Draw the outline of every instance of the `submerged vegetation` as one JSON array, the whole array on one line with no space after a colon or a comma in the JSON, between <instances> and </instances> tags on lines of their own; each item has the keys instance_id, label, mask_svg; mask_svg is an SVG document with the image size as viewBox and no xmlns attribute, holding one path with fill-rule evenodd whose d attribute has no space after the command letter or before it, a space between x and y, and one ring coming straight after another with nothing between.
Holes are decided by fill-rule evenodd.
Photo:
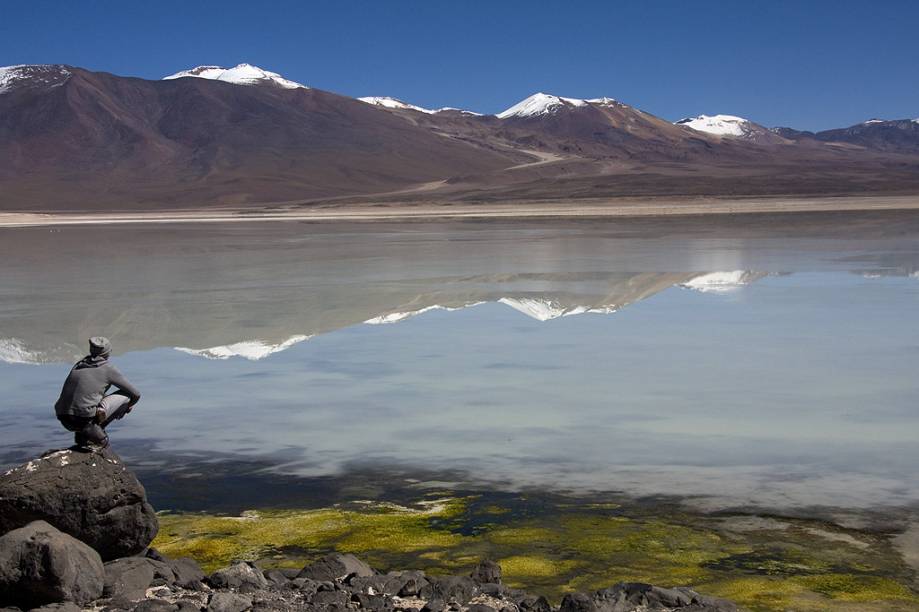
<instances>
[{"instance_id":1,"label":"submerged vegetation","mask_svg":"<svg viewBox=\"0 0 919 612\"><path fill-rule=\"evenodd\" d=\"M493 558L503 566L506 583L559 598L563 592L596 589L622 580L691 586L708 594L728 598L751 610L870 610L906 610L919 608L919 595L910 587L915 576L886 538L819 522L796 519L760 519L742 516L704 517L667 506L666 513L647 506L594 503L573 504L567 501L489 495L448 498L424 498L407 505L376 502L350 503L322 509L249 511L239 516L220 516L190 513L161 515L161 532L154 545L170 556L192 556L211 570L238 558L258 560L265 566L299 566L331 550L358 554L382 570L412 567L435 573L464 572L482 558Z\"/></svg>"}]
</instances>

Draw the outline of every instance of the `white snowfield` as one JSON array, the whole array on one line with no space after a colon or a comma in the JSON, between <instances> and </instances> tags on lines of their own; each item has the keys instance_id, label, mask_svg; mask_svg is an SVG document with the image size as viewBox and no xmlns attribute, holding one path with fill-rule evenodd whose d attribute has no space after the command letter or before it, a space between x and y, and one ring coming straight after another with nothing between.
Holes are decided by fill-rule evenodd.
<instances>
[{"instance_id":1,"label":"white snowfield","mask_svg":"<svg viewBox=\"0 0 919 612\"><path fill-rule=\"evenodd\" d=\"M384 96L370 96L368 97L361 97L357 100L370 104L392 109L400 109L411 110L428 114L435 114L448 111L453 111L476 116L481 116L477 113L463 109L451 107L444 107L437 109L430 109L410 104L395 98Z\"/></svg>"},{"instance_id":2,"label":"white snowfield","mask_svg":"<svg viewBox=\"0 0 919 612\"><path fill-rule=\"evenodd\" d=\"M246 63L242 63L232 68L225 68L218 66L200 66L164 77L163 80L167 80L190 77L221 81L241 85L248 85L271 84L286 89L309 89L305 85L286 79L280 75Z\"/></svg>"},{"instance_id":3,"label":"white snowfield","mask_svg":"<svg viewBox=\"0 0 919 612\"><path fill-rule=\"evenodd\" d=\"M501 298L497 302L511 307L519 312L539 321L547 321L562 317L584 314L611 314L617 312L618 308L614 306L610 306L591 308L585 306L565 307L560 305L553 300L537 298Z\"/></svg>"},{"instance_id":4,"label":"white snowfield","mask_svg":"<svg viewBox=\"0 0 919 612\"><path fill-rule=\"evenodd\" d=\"M702 115L677 121L676 124L685 126L695 130L721 136L743 137L752 131L753 123L744 118L735 116L718 114L713 116Z\"/></svg>"},{"instance_id":5,"label":"white snowfield","mask_svg":"<svg viewBox=\"0 0 919 612\"><path fill-rule=\"evenodd\" d=\"M475 302L456 307L450 307L439 305L433 305L412 311L396 312L378 316L364 321L365 324L376 325L389 324L396 323L427 312L440 310L443 311L452 312L476 306L484 302Z\"/></svg>"},{"instance_id":6,"label":"white snowfield","mask_svg":"<svg viewBox=\"0 0 919 612\"><path fill-rule=\"evenodd\" d=\"M244 341L228 345L217 346L203 349L194 349L183 347L175 347L175 350L196 356L217 360L225 360L234 357L241 357L253 361L261 360L271 355L285 350L296 344L307 340L312 337L308 335L294 335L283 342L276 344L269 344L259 340Z\"/></svg>"},{"instance_id":7,"label":"white snowfield","mask_svg":"<svg viewBox=\"0 0 919 612\"><path fill-rule=\"evenodd\" d=\"M45 83L51 87L56 87L61 85L69 79L71 72L62 66L58 65L13 65L11 66L0 67L0 95L7 92L20 82L29 81L35 84Z\"/></svg>"},{"instance_id":8,"label":"white snowfield","mask_svg":"<svg viewBox=\"0 0 919 612\"><path fill-rule=\"evenodd\" d=\"M36 365L44 362L43 356L40 353L29 350L21 339L14 338L0 338L0 362L15 364L23 364Z\"/></svg>"},{"instance_id":9,"label":"white snowfield","mask_svg":"<svg viewBox=\"0 0 919 612\"><path fill-rule=\"evenodd\" d=\"M760 277L761 275L754 272L743 270L736 270L732 271L719 271L700 275L680 285L682 287L705 293L727 293L736 291Z\"/></svg>"},{"instance_id":10,"label":"white snowfield","mask_svg":"<svg viewBox=\"0 0 919 612\"><path fill-rule=\"evenodd\" d=\"M357 99L369 104L392 109L403 109L412 110L428 114L435 114L437 111L413 105L391 97L379 96L370 96L368 97L361 97Z\"/></svg>"}]
</instances>

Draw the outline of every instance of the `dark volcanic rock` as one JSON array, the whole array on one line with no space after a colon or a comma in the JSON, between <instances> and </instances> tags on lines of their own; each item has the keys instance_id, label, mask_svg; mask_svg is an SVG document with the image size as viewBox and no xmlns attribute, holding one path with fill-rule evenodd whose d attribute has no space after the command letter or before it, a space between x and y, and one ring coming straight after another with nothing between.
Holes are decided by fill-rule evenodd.
<instances>
[{"instance_id":1,"label":"dark volcanic rock","mask_svg":"<svg viewBox=\"0 0 919 612\"><path fill-rule=\"evenodd\" d=\"M465 604L475 596L478 591L476 583L470 577L456 576L442 576L440 577L429 577L429 583L421 591L421 597L429 600L434 599L439 599L449 602L456 602L461 604Z\"/></svg>"},{"instance_id":2,"label":"dark volcanic rock","mask_svg":"<svg viewBox=\"0 0 919 612\"><path fill-rule=\"evenodd\" d=\"M244 612L252 607L252 599L243 595L239 595L234 593L214 593L210 598L207 608L207 612Z\"/></svg>"},{"instance_id":3,"label":"dark volcanic rock","mask_svg":"<svg viewBox=\"0 0 919 612\"><path fill-rule=\"evenodd\" d=\"M174 584L180 587L192 590L201 590L205 576L204 572L195 560L188 557L173 559L168 558L162 555L154 547L147 550L146 557L163 565L153 565L160 568L165 567L171 572L171 577L163 576L165 584ZM154 578L160 578L159 574ZM164 574L166 569L161 570Z\"/></svg>"},{"instance_id":4,"label":"dark volcanic rock","mask_svg":"<svg viewBox=\"0 0 919 612\"><path fill-rule=\"evenodd\" d=\"M35 521L24 527L11 531L0 537L0 604L12 604L28 609L51 603L67 600L83 603L96 599L102 595L104 580L104 569L99 555L85 544L42 521Z\"/></svg>"},{"instance_id":5,"label":"dark volcanic rock","mask_svg":"<svg viewBox=\"0 0 919 612\"><path fill-rule=\"evenodd\" d=\"M59 603L49 604L38 608L34 608L29 612L81 612L81 608L72 602L63 602ZM4 612L1 609L0 612Z\"/></svg>"},{"instance_id":6,"label":"dark volcanic rock","mask_svg":"<svg viewBox=\"0 0 919 612\"><path fill-rule=\"evenodd\" d=\"M143 557L128 557L105 563L105 581L103 595L107 597L131 600L144 599L146 590L153 582L155 571L150 559Z\"/></svg>"},{"instance_id":7,"label":"dark volcanic rock","mask_svg":"<svg viewBox=\"0 0 919 612\"><path fill-rule=\"evenodd\" d=\"M434 598L429 601L422 607L421 612L442 612L445 608L445 602L441 599Z\"/></svg>"},{"instance_id":8,"label":"dark volcanic rock","mask_svg":"<svg viewBox=\"0 0 919 612\"><path fill-rule=\"evenodd\" d=\"M147 588L154 586L171 585L176 583L176 574L167 560L159 560L147 557L127 557L105 563L105 581L104 596L109 597L130 600L143 599Z\"/></svg>"},{"instance_id":9,"label":"dark volcanic rock","mask_svg":"<svg viewBox=\"0 0 919 612\"><path fill-rule=\"evenodd\" d=\"M205 575L197 562L190 558L185 557L173 560L168 560L167 564L174 574L174 584L186 589L197 590L201 590Z\"/></svg>"},{"instance_id":10,"label":"dark volcanic rock","mask_svg":"<svg viewBox=\"0 0 919 612\"><path fill-rule=\"evenodd\" d=\"M559 607L559 612L596 612L599 608L591 597L584 593L569 593L564 596Z\"/></svg>"},{"instance_id":11,"label":"dark volcanic rock","mask_svg":"<svg viewBox=\"0 0 919 612\"><path fill-rule=\"evenodd\" d=\"M282 586L288 584L291 580L284 572L279 569L271 569L264 572L263 574L268 581L273 585Z\"/></svg>"},{"instance_id":12,"label":"dark volcanic rock","mask_svg":"<svg viewBox=\"0 0 919 612\"><path fill-rule=\"evenodd\" d=\"M391 573L387 575L391 577L387 584L388 587L399 582L399 589L394 593L401 597L411 597L418 596L424 588L429 582L423 572L417 571L405 571L407 572Z\"/></svg>"},{"instance_id":13,"label":"dark volcanic rock","mask_svg":"<svg viewBox=\"0 0 919 612\"><path fill-rule=\"evenodd\" d=\"M298 574L298 578L307 578L319 581L327 581L344 580L350 576L366 577L377 574L370 566L351 554L332 553L307 566Z\"/></svg>"},{"instance_id":14,"label":"dark volcanic rock","mask_svg":"<svg viewBox=\"0 0 919 612\"><path fill-rule=\"evenodd\" d=\"M89 545L105 560L141 553L157 534L158 523L154 510L147 501L144 488L112 450L85 452L66 450L51 452L0 475L0 533L15 529L36 520L43 520Z\"/></svg>"},{"instance_id":15,"label":"dark volcanic rock","mask_svg":"<svg viewBox=\"0 0 919 612\"><path fill-rule=\"evenodd\" d=\"M476 582L482 584L501 584L502 572L500 565L491 560L482 560L476 567L471 574L471 578Z\"/></svg>"},{"instance_id":16,"label":"dark volcanic rock","mask_svg":"<svg viewBox=\"0 0 919 612\"><path fill-rule=\"evenodd\" d=\"M163 599L149 599L140 603L132 609L132 612L176 612L179 610L179 606Z\"/></svg>"},{"instance_id":17,"label":"dark volcanic rock","mask_svg":"<svg viewBox=\"0 0 919 612\"><path fill-rule=\"evenodd\" d=\"M334 605L345 606L350 601L351 597L346 591L332 591L321 591L314 594L310 601L313 605L324 606Z\"/></svg>"},{"instance_id":18,"label":"dark volcanic rock","mask_svg":"<svg viewBox=\"0 0 919 612\"><path fill-rule=\"evenodd\" d=\"M267 588L269 583L260 570L252 564L244 561L238 561L231 566L217 571L210 575L207 580L211 587L218 589L232 588L245 592L249 592Z\"/></svg>"},{"instance_id":19,"label":"dark volcanic rock","mask_svg":"<svg viewBox=\"0 0 919 612\"><path fill-rule=\"evenodd\" d=\"M519 610L522 612L551 612L551 606L547 598L543 596L536 596L528 594L523 594L516 598L514 602Z\"/></svg>"},{"instance_id":20,"label":"dark volcanic rock","mask_svg":"<svg viewBox=\"0 0 919 612\"><path fill-rule=\"evenodd\" d=\"M351 599L354 602L363 610L371 612L392 612L394 606L391 597L387 597L380 595L354 594Z\"/></svg>"}]
</instances>

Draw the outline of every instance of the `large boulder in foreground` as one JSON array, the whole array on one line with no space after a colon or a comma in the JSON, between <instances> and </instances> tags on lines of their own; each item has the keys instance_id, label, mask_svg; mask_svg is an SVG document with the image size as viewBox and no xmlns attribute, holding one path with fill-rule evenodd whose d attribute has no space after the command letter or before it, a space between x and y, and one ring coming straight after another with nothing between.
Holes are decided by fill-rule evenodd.
<instances>
[{"instance_id":1,"label":"large boulder in foreground","mask_svg":"<svg viewBox=\"0 0 919 612\"><path fill-rule=\"evenodd\" d=\"M153 508L147 501L144 487L111 449L91 452L69 449L50 452L8 471L0 477L0 534L21 527L37 520L43 520L89 545L99 553L104 561L140 553L150 544L158 530L158 522Z\"/></svg>"},{"instance_id":2,"label":"large boulder in foreground","mask_svg":"<svg viewBox=\"0 0 919 612\"><path fill-rule=\"evenodd\" d=\"M9 532L0 538L0 605L14 605L29 609L56 602L67 601L86 603L98 598L103 594L104 578L104 568L98 553L82 542L56 529L45 521L36 521L26 526Z\"/></svg>"}]
</instances>

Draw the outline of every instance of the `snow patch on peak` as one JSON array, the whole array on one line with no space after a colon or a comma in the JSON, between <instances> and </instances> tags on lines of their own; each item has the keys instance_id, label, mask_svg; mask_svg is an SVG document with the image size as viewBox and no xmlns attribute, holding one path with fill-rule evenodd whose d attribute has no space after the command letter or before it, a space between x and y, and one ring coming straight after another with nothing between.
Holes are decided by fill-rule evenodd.
<instances>
[{"instance_id":1,"label":"snow patch on peak","mask_svg":"<svg viewBox=\"0 0 919 612\"><path fill-rule=\"evenodd\" d=\"M224 360L234 357L241 357L253 361L261 360L275 353L283 351L298 343L308 340L312 336L306 335L294 335L283 342L276 344L269 344L259 340L244 341L228 345L224 345L201 349L194 349L183 347L175 347L175 350L189 354L215 360Z\"/></svg>"},{"instance_id":2,"label":"snow patch on peak","mask_svg":"<svg viewBox=\"0 0 919 612\"><path fill-rule=\"evenodd\" d=\"M65 66L52 64L50 65L16 65L0 67L0 94L10 91L17 85L21 83L29 83L51 87L60 86L70 78L71 73Z\"/></svg>"},{"instance_id":3,"label":"snow patch on peak","mask_svg":"<svg viewBox=\"0 0 919 612\"><path fill-rule=\"evenodd\" d=\"M468 115L477 116L482 116L481 113L453 107L442 107L433 112L435 113L448 112L456 112Z\"/></svg>"},{"instance_id":4,"label":"snow patch on peak","mask_svg":"<svg viewBox=\"0 0 919 612\"><path fill-rule=\"evenodd\" d=\"M591 104L603 106L617 106L622 107L627 106L615 99L608 97L601 97L599 98L587 99L586 102Z\"/></svg>"},{"instance_id":5,"label":"snow patch on peak","mask_svg":"<svg viewBox=\"0 0 919 612\"><path fill-rule=\"evenodd\" d=\"M379 96L372 96L368 97L362 97L357 99L363 102L374 105L392 109L399 109L412 110L428 114L435 114L437 111L413 105L391 97Z\"/></svg>"},{"instance_id":6,"label":"snow patch on peak","mask_svg":"<svg viewBox=\"0 0 919 612\"><path fill-rule=\"evenodd\" d=\"M43 363L45 360L41 354L28 349L23 341L17 338L0 338L0 362L15 364L25 364L34 365Z\"/></svg>"},{"instance_id":7,"label":"snow patch on peak","mask_svg":"<svg viewBox=\"0 0 919 612\"><path fill-rule=\"evenodd\" d=\"M532 95L495 116L502 119L513 117L527 117L551 114L562 108L569 107L581 107L587 105L587 101L574 98L565 98L539 92Z\"/></svg>"},{"instance_id":8,"label":"snow patch on peak","mask_svg":"<svg viewBox=\"0 0 919 612\"><path fill-rule=\"evenodd\" d=\"M427 312L440 310L441 311L452 312L476 306L484 302L475 302L455 307L436 305L421 308L417 310L390 313L371 318L363 322L366 324L375 325L390 324L400 322Z\"/></svg>"},{"instance_id":9,"label":"snow patch on peak","mask_svg":"<svg viewBox=\"0 0 919 612\"><path fill-rule=\"evenodd\" d=\"M221 81L241 85L255 85L268 83L286 89L309 89L305 85L286 79L277 73L271 72L249 64L243 63L231 68L225 68L218 66L199 66L190 70L186 70L164 77L163 80L171 80L186 77L190 77Z\"/></svg>"},{"instance_id":10,"label":"snow patch on peak","mask_svg":"<svg viewBox=\"0 0 919 612\"><path fill-rule=\"evenodd\" d=\"M443 112L456 112L469 115L480 116L480 113L452 107L444 107L434 110L425 108L410 104L395 98L383 96L371 96L369 97L361 97L357 100L370 104L392 109L396 109L411 110L428 114L435 114Z\"/></svg>"},{"instance_id":11,"label":"snow patch on peak","mask_svg":"<svg viewBox=\"0 0 919 612\"><path fill-rule=\"evenodd\" d=\"M872 118L863 122L862 125L868 125L880 123L884 123L887 121L885 120L876 118Z\"/></svg>"},{"instance_id":12,"label":"snow patch on peak","mask_svg":"<svg viewBox=\"0 0 919 612\"><path fill-rule=\"evenodd\" d=\"M722 136L728 136L741 137L747 135L750 131L751 122L744 118L735 116L719 114L713 116L701 115L680 120L674 123L699 131Z\"/></svg>"},{"instance_id":13,"label":"snow patch on peak","mask_svg":"<svg viewBox=\"0 0 919 612\"><path fill-rule=\"evenodd\" d=\"M606 306L591 308L584 306L565 307L550 299L528 298L510 298L506 297L498 300L499 303L506 305L538 321L546 321L562 317L584 314L611 314L619 311L617 306Z\"/></svg>"},{"instance_id":14,"label":"snow patch on peak","mask_svg":"<svg viewBox=\"0 0 919 612\"><path fill-rule=\"evenodd\" d=\"M699 275L680 285L682 287L705 293L728 293L736 291L763 275L754 272L742 270L735 270L733 271L718 271Z\"/></svg>"}]
</instances>

